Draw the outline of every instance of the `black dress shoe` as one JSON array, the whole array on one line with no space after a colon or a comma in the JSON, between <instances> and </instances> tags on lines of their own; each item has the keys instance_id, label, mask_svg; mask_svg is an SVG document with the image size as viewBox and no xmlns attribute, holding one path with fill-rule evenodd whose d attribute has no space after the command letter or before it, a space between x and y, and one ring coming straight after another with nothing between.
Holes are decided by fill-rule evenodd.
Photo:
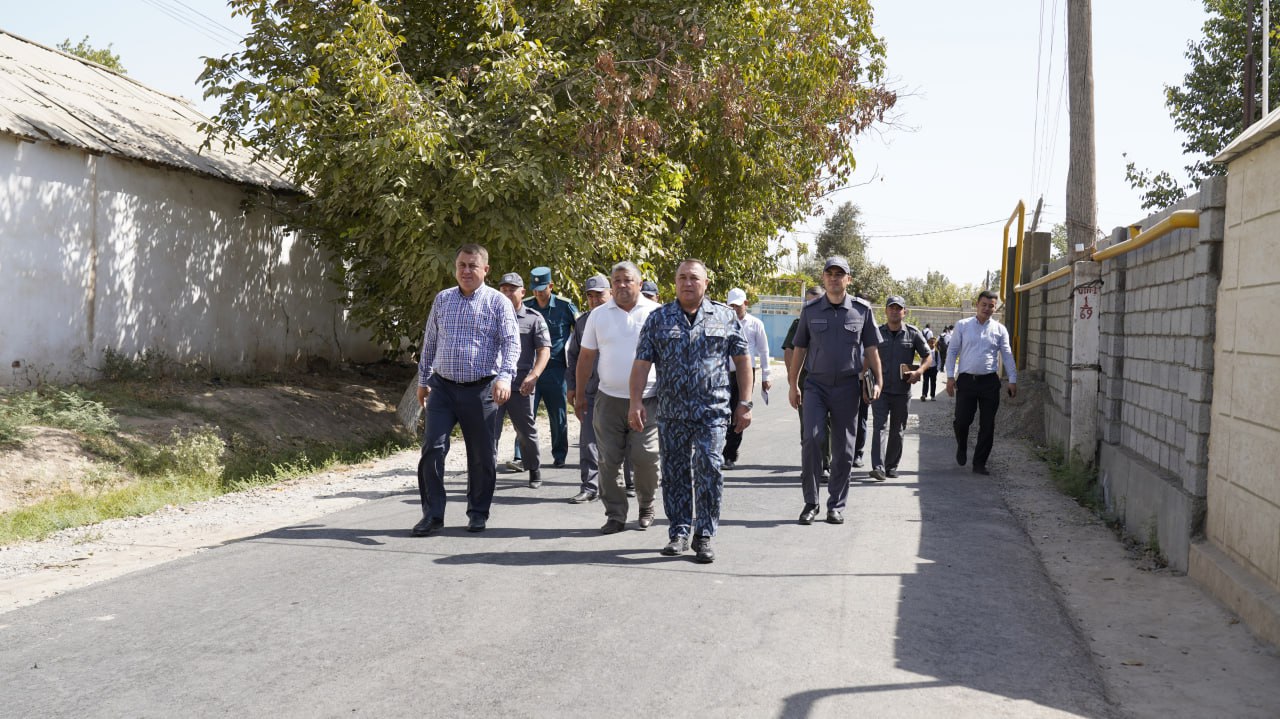
<instances>
[{"instance_id":1,"label":"black dress shoe","mask_svg":"<svg viewBox=\"0 0 1280 719\"><path fill-rule=\"evenodd\" d=\"M974 473L984 475L990 475L989 469L984 465L974 465L973 470Z\"/></svg>"},{"instance_id":2,"label":"black dress shoe","mask_svg":"<svg viewBox=\"0 0 1280 719\"><path fill-rule=\"evenodd\" d=\"M958 464L962 466L966 464L967 458L967 446L958 446L956 453L956 460Z\"/></svg>"},{"instance_id":3,"label":"black dress shoe","mask_svg":"<svg viewBox=\"0 0 1280 719\"><path fill-rule=\"evenodd\" d=\"M417 537L425 537L443 528L444 524L442 518L425 518L412 528L412 536Z\"/></svg>"},{"instance_id":4,"label":"black dress shoe","mask_svg":"<svg viewBox=\"0 0 1280 719\"><path fill-rule=\"evenodd\" d=\"M466 531L476 533L485 531L486 527L486 519L482 518L471 518L468 523Z\"/></svg>"},{"instance_id":5,"label":"black dress shoe","mask_svg":"<svg viewBox=\"0 0 1280 719\"><path fill-rule=\"evenodd\" d=\"M830 524L844 524L844 519L840 511L832 509L833 510L828 510L825 521Z\"/></svg>"},{"instance_id":6,"label":"black dress shoe","mask_svg":"<svg viewBox=\"0 0 1280 719\"><path fill-rule=\"evenodd\" d=\"M689 549L688 538L684 536L678 536L673 539L661 550L661 554L665 556L678 556Z\"/></svg>"},{"instance_id":7,"label":"black dress shoe","mask_svg":"<svg viewBox=\"0 0 1280 719\"><path fill-rule=\"evenodd\" d=\"M699 536L695 537L694 544L694 549L696 553L695 559L698 563L707 564L714 562L715 558L715 553L711 544L711 536Z\"/></svg>"},{"instance_id":8,"label":"black dress shoe","mask_svg":"<svg viewBox=\"0 0 1280 719\"><path fill-rule=\"evenodd\" d=\"M553 467L558 468L562 468L566 466L566 460L562 459L558 459L553 461Z\"/></svg>"},{"instance_id":9,"label":"black dress shoe","mask_svg":"<svg viewBox=\"0 0 1280 719\"><path fill-rule=\"evenodd\" d=\"M597 494L588 492L584 490L568 500L571 503L577 504L582 503L586 503L594 501L597 499Z\"/></svg>"},{"instance_id":10,"label":"black dress shoe","mask_svg":"<svg viewBox=\"0 0 1280 719\"><path fill-rule=\"evenodd\" d=\"M625 529L625 524L621 521L610 519L602 526L600 530L602 534L612 534L620 532Z\"/></svg>"},{"instance_id":11,"label":"black dress shoe","mask_svg":"<svg viewBox=\"0 0 1280 719\"><path fill-rule=\"evenodd\" d=\"M810 525L816 517L819 511L819 505L815 504L806 504L803 509L799 517L799 523L803 525Z\"/></svg>"}]
</instances>

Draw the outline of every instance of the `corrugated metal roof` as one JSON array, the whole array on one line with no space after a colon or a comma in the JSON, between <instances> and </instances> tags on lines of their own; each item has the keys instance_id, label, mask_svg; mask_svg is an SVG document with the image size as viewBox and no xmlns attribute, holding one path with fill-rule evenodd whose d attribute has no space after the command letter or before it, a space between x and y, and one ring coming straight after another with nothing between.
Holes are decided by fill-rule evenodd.
<instances>
[{"instance_id":1,"label":"corrugated metal roof","mask_svg":"<svg viewBox=\"0 0 1280 719\"><path fill-rule=\"evenodd\" d=\"M229 181L282 190L297 190L283 175L283 167L276 162L253 161L251 151L241 147L229 150L216 142L201 154L204 135L196 130L198 123L209 120L185 100L169 96L91 62L63 53L0 30L0 130L28 139L74 146L93 152L121 156L182 169Z\"/></svg>"}]
</instances>

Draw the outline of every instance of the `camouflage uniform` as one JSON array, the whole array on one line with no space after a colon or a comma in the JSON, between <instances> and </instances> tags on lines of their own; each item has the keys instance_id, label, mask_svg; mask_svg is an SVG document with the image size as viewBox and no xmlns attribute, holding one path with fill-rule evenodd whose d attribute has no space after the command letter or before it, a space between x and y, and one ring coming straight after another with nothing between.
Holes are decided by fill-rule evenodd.
<instances>
[{"instance_id":1,"label":"camouflage uniform","mask_svg":"<svg viewBox=\"0 0 1280 719\"><path fill-rule=\"evenodd\" d=\"M731 307L704 298L692 324L677 302L669 303L652 312L641 331L635 359L649 361L657 368L657 399L664 509L670 523L669 538L716 535L723 491L722 453L727 430L732 418L727 358L747 354L747 343Z\"/></svg>"}]
</instances>

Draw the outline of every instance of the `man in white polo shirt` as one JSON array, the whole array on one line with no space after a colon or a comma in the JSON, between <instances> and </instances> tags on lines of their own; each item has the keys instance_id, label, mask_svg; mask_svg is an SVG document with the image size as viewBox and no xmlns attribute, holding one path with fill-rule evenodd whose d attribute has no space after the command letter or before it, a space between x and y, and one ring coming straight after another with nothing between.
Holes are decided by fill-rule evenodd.
<instances>
[{"instance_id":1,"label":"man in white polo shirt","mask_svg":"<svg viewBox=\"0 0 1280 719\"><path fill-rule=\"evenodd\" d=\"M601 528L601 533L610 534L624 530L629 510L626 491L616 482L625 458L630 458L634 474L634 485L639 505L638 528L644 530L653 524L655 517L654 498L660 481L659 450L656 403L656 376L651 368L643 396L649 419L638 432L629 426L630 378L640 331L650 313L661 305L641 295L641 273L634 263L624 261L615 265L611 270L612 299L592 311L583 330L576 380L579 386L587 386L593 364L599 379L592 420L599 452L599 492L606 514L606 522ZM580 394L575 397L575 412L581 421L586 411L585 397Z\"/></svg>"}]
</instances>

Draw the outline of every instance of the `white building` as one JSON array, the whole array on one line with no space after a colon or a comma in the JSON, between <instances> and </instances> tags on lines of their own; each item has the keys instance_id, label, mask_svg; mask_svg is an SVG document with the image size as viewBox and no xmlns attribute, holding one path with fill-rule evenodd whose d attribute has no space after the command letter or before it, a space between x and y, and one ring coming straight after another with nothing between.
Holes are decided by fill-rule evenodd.
<instances>
[{"instance_id":1,"label":"white building","mask_svg":"<svg viewBox=\"0 0 1280 719\"><path fill-rule=\"evenodd\" d=\"M184 100L160 93L93 63L0 31L0 386L93 379L106 349L130 356L147 349L224 373L268 371L313 358L366 361L378 358L382 350L347 322L338 289L325 278L331 263L308 242L278 225L270 214L250 201L267 193L297 194L278 166L254 160L246 149L200 148L205 138L195 126L206 119Z\"/></svg>"}]
</instances>

